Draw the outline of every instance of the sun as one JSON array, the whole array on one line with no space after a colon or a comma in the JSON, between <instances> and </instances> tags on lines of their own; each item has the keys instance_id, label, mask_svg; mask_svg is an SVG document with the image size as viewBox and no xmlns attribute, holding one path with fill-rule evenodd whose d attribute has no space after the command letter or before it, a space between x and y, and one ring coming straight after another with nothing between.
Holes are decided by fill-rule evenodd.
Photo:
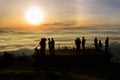
<instances>
[{"instance_id":1,"label":"sun","mask_svg":"<svg viewBox=\"0 0 120 80\"><path fill-rule=\"evenodd\" d=\"M28 20L26 21L32 24L38 24L42 22L44 18L44 12L40 9L35 7L31 7L33 8L29 8L26 12L25 15L25 19Z\"/></svg>"}]
</instances>

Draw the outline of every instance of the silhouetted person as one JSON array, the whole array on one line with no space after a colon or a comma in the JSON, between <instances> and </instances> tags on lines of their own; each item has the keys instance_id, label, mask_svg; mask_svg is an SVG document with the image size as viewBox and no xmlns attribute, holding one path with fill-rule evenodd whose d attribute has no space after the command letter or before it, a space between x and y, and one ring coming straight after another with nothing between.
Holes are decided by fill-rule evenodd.
<instances>
[{"instance_id":1,"label":"silhouetted person","mask_svg":"<svg viewBox=\"0 0 120 80\"><path fill-rule=\"evenodd\" d=\"M80 54L80 45L81 43L80 38L76 38L75 40L76 50L76 54Z\"/></svg>"},{"instance_id":2,"label":"silhouetted person","mask_svg":"<svg viewBox=\"0 0 120 80\"><path fill-rule=\"evenodd\" d=\"M98 42L97 37L95 37L94 42L95 47L97 50L98 44L97 46Z\"/></svg>"},{"instance_id":3,"label":"silhouetted person","mask_svg":"<svg viewBox=\"0 0 120 80\"><path fill-rule=\"evenodd\" d=\"M60 51L60 44L58 44L58 48Z\"/></svg>"},{"instance_id":4,"label":"silhouetted person","mask_svg":"<svg viewBox=\"0 0 120 80\"><path fill-rule=\"evenodd\" d=\"M51 55L54 55L55 45L54 37L53 39L52 37L51 43L51 47L52 51Z\"/></svg>"},{"instance_id":5,"label":"silhouetted person","mask_svg":"<svg viewBox=\"0 0 120 80\"><path fill-rule=\"evenodd\" d=\"M52 47L50 38L48 38L48 46L50 54L51 56L52 54Z\"/></svg>"},{"instance_id":6,"label":"silhouetted person","mask_svg":"<svg viewBox=\"0 0 120 80\"><path fill-rule=\"evenodd\" d=\"M109 42L109 37L107 37L105 41L105 52L108 52Z\"/></svg>"},{"instance_id":7,"label":"silhouetted person","mask_svg":"<svg viewBox=\"0 0 120 80\"><path fill-rule=\"evenodd\" d=\"M38 54L39 54L39 50L37 46L34 50L35 50L35 55Z\"/></svg>"},{"instance_id":8,"label":"silhouetted person","mask_svg":"<svg viewBox=\"0 0 120 80\"><path fill-rule=\"evenodd\" d=\"M102 48L102 44L101 40L99 40L98 47L101 48Z\"/></svg>"},{"instance_id":9,"label":"silhouetted person","mask_svg":"<svg viewBox=\"0 0 120 80\"><path fill-rule=\"evenodd\" d=\"M85 49L85 44L86 40L83 36L82 38L82 48Z\"/></svg>"},{"instance_id":10,"label":"silhouetted person","mask_svg":"<svg viewBox=\"0 0 120 80\"><path fill-rule=\"evenodd\" d=\"M46 38L41 38L40 44L39 42L41 48L40 49L40 53L41 55L45 55L46 43Z\"/></svg>"}]
</instances>

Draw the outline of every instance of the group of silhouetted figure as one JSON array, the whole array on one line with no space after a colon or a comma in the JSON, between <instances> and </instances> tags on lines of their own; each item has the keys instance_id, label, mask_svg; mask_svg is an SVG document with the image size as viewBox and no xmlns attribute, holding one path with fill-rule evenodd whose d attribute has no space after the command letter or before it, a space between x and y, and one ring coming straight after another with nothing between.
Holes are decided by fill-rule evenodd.
<instances>
[{"instance_id":1,"label":"group of silhouetted figure","mask_svg":"<svg viewBox=\"0 0 120 80\"><path fill-rule=\"evenodd\" d=\"M82 42L82 47L84 51L85 47L86 40L83 36L81 41L80 38L76 38L75 40L76 50L76 54L80 54L80 48Z\"/></svg>"},{"instance_id":2,"label":"group of silhouetted figure","mask_svg":"<svg viewBox=\"0 0 120 80\"><path fill-rule=\"evenodd\" d=\"M41 54L39 55L43 56L45 55L46 46L46 43L47 39L45 38L41 38L41 41L40 39L39 46L41 47L36 47L35 49L35 53L37 54ZM54 38L50 38L52 39L48 38L48 46L50 54L50 55L54 55L55 45L55 43Z\"/></svg>"},{"instance_id":3,"label":"group of silhouetted figure","mask_svg":"<svg viewBox=\"0 0 120 80\"><path fill-rule=\"evenodd\" d=\"M51 55L54 55L55 46L55 42L53 38L50 40L50 38L48 38L48 43L49 51Z\"/></svg>"},{"instance_id":4,"label":"group of silhouetted figure","mask_svg":"<svg viewBox=\"0 0 120 80\"><path fill-rule=\"evenodd\" d=\"M95 37L94 42L95 47L96 49L104 47L102 45L101 39L100 41L99 39L99 43L97 37ZM105 52L108 52L109 42L109 38L108 36L105 40Z\"/></svg>"},{"instance_id":5,"label":"group of silhouetted figure","mask_svg":"<svg viewBox=\"0 0 120 80\"><path fill-rule=\"evenodd\" d=\"M81 48L81 45L82 47L83 52L86 48L85 47L86 41L85 37L81 37L83 38L81 40L79 37L75 39L76 53L76 54L80 54L81 50L80 52ZM37 47L35 48L35 52L36 54L45 55L46 45L46 43L47 39L45 38L41 38L41 39L39 43L39 47ZM54 38L48 38L48 47L50 55L55 55L55 42ZM95 49L99 49L102 48L103 45L102 44L101 40L98 41L97 37L95 37L94 42ZM105 52L108 52L109 42L109 37L107 37L105 41Z\"/></svg>"},{"instance_id":6,"label":"group of silhouetted figure","mask_svg":"<svg viewBox=\"0 0 120 80\"><path fill-rule=\"evenodd\" d=\"M76 54L80 54L81 50L80 52L81 48L81 43L82 45L83 52L85 50L85 46L86 40L83 36L81 41L80 38L76 38L75 41L76 50ZM98 49L103 48L102 41L100 40L99 39L99 43L97 37L95 37L94 42L95 49ZM107 53L108 52L109 42L109 37L107 37L105 41L105 52Z\"/></svg>"},{"instance_id":7,"label":"group of silhouetted figure","mask_svg":"<svg viewBox=\"0 0 120 80\"><path fill-rule=\"evenodd\" d=\"M95 37L94 42L95 48L97 49L98 48L102 48L102 43L100 39L99 41L99 43L97 37Z\"/></svg>"}]
</instances>

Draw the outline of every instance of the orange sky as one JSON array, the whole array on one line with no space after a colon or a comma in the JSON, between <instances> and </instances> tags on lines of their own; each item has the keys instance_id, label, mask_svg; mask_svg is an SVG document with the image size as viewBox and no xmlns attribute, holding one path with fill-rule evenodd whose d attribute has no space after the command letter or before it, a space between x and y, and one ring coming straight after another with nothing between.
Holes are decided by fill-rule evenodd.
<instances>
[{"instance_id":1,"label":"orange sky","mask_svg":"<svg viewBox=\"0 0 120 80\"><path fill-rule=\"evenodd\" d=\"M62 22L63 24L74 23L71 25L67 25L66 27L70 26L71 27L77 26L75 27L86 26L99 25L108 24L115 24L119 25L120 21L119 17L120 11L120 6L118 5L120 2L120 1L116 0L112 1L106 0L107 1L91 0L92 1L88 0L42 0L44 1L38 0L19 0L21 1L15 0L0 0L0 27L17 28L28 28L32 29L37 27L37 29L50 28L50 27L52 28L65 27L65 26L62 26ZM44 11L45 15L44 21L36 25L30 24L30 23L26 21L25 16L25 12L32 6L36 6L34 7L40 8ZM60 23L60 25L56 25L56 23Z\"/></svg>"}]
</instances>

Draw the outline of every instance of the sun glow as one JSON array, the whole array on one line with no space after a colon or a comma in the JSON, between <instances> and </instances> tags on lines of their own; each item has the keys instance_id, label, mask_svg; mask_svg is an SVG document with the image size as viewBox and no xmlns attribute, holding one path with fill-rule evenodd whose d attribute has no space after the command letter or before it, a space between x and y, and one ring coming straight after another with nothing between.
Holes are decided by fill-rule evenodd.
<instances>
[{"instance_id":1,"label":"sun glow","mask_svg":"<svg viewBox=\"0 0 120 80\"><path fill-rule=\"evenodd\" d=\"M43 21L44 17L44 12L42 10L35 7L33 7L31 8L26 11L25 17L28 22L32 24L38 24Z\"/></svg>"}]
</instances>

